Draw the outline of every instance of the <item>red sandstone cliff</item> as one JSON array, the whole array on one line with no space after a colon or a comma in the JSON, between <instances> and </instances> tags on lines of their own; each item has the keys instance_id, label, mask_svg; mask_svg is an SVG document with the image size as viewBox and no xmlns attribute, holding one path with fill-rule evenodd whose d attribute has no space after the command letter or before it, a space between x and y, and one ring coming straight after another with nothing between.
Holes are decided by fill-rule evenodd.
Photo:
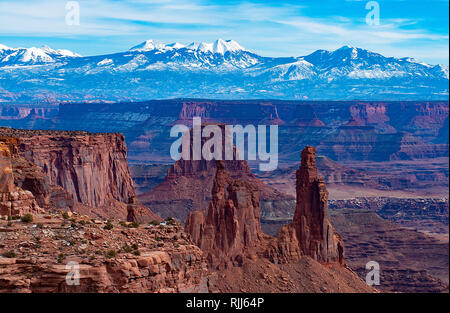
<instances>
[{"instance_id":1,"label":"red sandstone cliff","mask_svg":"<svg viewBox=\"0 0 450 313\"><path fill-rule=\"evenodd\" d=\"M35 200L35 198L31 192L16 186L14 182L11 153L7 143L0 141L0 216L7 216L22 215L28 213L37 213L42 211Z\"/></svg>"},{"instance_id":2,"label":"red sandstone cliff","mask_svg":"<svg viewBox=\"0 0 450 313\"><path fill-rule=\"evenodd\" d=\"M119 134L96 134L85 132L53 131L35 131L0 128L0 134L5 142L13 148L15 152L12 162L15 184L27 190L31 191L40 205L46 208L57 208L67 210L73 210L93 216L106 218L111 217L126 219L127 215L127 203L135 194L126 156L127 151L123 135ZM148 221L161 218L141 205L137 205L134 209L138 221Z\"/></svg>"}]
</instances>

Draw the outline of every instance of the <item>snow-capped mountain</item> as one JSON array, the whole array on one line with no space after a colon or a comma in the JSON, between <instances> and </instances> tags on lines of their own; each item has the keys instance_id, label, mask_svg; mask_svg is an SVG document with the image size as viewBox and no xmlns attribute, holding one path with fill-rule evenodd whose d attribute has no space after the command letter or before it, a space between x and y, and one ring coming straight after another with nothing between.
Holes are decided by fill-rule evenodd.
<instances>
[{"instance_id":1,"label":"snow-capped mountain","mask_svg":"<svg viewBox=\"0 0 450 313\"><path fill-rule=\"evenodd\" d=\"M53 63L61 61L64 61L69 58L74 58L81 56L71 51L62 49L54 50L47 46L43 46L42 48L30 47L32 48L11 48L0 44L0 67L7 66L32 65L44 64L49 63Z\"/></svg>"},{"instance_id":2,"label":"snow-capped mountain","mask_svg":"<svg viewBox=\"0 0 450 313\"><path fill-rule=\"evenodd\" d=\"M440 65L430 65L411 58L393 58L356 47L344 46L334 51L318 50L306 56L273 58L261 56L246 49L235 41L219 39L211 43L202 42L185 44L177 43L166 44L156 40L147 40L124 52L106 55L84 57L67 50L54 50L48 47L36 48L10 48L0 44L0 90L6 90L3 94L20 96L13 101L20 101L20 97L31 98L51 93L56 99L80 100L88 98L107 100L163 98L176 97L317 99L435 99L448 98L448 67ZM27 90L26 96L22 90Z\"/></svg>"}]
</instances>

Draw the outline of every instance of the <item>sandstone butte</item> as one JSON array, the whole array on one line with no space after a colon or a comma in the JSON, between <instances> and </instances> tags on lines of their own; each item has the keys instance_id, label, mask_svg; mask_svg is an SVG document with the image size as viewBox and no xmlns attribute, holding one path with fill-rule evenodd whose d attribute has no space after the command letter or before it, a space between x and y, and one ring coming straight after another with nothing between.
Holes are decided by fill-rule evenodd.
<instances>
[{"instance_id":1,"label":"sandstone butte","mask_svg":"<svg viewBox=\"0 0 450 313\"><path fill-rule=\"evenodd\" d=\"M168 218L165 223L136 224L160 218L136 201L127 163L123 134L95 134L83 132L27 131L2 128L0 132L0 200L0 227L0 292L259 292L375 292L344 265L342 241L330 225L326 211L327 194L323 181L318 177L314 162L314 148L307 147L297 178L297 197L306 198L306 202L298 204L293 222L284 227L277 239L266 235L261 231L258 184L230 177L222 163L218 162L212 189L212 198L208 211L195 212L190 215L185 227L190 236L177 221ZM70 261L79 265L80 284L70 284L66 279L71 272Z\"/></svg>"},{"instance_id":2,"label":"sandstone butte","mask_svg":"<svg viewBox=\"0 0 450 313\"><path fill-rule=\"evenodd\" d=\"M225 171L225 162L217 161L217 169L212 188L212 199L207 210L191 212L185 224L185 229L192 239L204 252L210 269L218 271L219 278L209 283L211 287L221 291L273 291L273 287L266 281L277 282L272 277L282 277L283 283L279 281L275 284L281 284L283 291L304 291L312 288L316 279L326 283L320 291L374 291L345 266L343 240L339 234L335 232L328 218L327 205L328 195L323 178L318 176L315 160L315 147L306 147L301 153L302 161L296 175L297 205L293 221L282 228L276 238L264 234L261 229L259 207L258 188L250 182L233 178ZM247 284L237 289L242 278ZM330 276L336 279L333 283L329 281ZM301 275L313 275L308 279ZM262 278L254 280L254 276Z\"/></svg>"}]
</instances>

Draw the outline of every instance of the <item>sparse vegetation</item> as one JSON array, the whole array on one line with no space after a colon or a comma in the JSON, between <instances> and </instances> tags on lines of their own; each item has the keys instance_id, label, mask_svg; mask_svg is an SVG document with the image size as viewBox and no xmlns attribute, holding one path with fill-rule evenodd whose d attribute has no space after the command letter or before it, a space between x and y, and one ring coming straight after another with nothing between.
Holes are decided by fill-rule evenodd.
<instances>
[{"instance_id":1,"label":"sparse vegetation","mask_svg":"<svg viewBox=\"0 0 450 313\"><path fill-rule=\"evenodd\" d=\"M114 226L111 221L108 220L105 226L104 227L105 230L109 230L113 229Z\"/></svg>"},{"instance_id":2,"label":"sparse vegetation","mask_svg":"<svg viewBox=\"0 0 450 313\"><path fill-rule=\"evenodd\" d=\"M108 250L105 255L107 258L112 258L116 257L116 251L114 250Z\"/></svg>"},{"instance_id":3,"label":"sparse vegetation","mask_svg":"<svg viewBox=\"0 0 450 313\"><path fill-rule=\"evenodd\" d=\"M136 222L132 222L129 226L131 228L138 228L140 224Z\"/></svg>"},{"instance_id":4,"label":"sparse vegetation","mask_svg":"<svg viewBox=\"0 0 450 313\"><path fill-rule=\"evenodd\" d=\"M175 223L175 219L172 217L167 217L165 220L167 225L174 225Z\"/></svg>"},{"instance_id":5,"label":"sparse vegetation","mask_svg":"<svg viewBox=\"0 0 450 313\"><path fill-rule=\"evenodd\" d=\"M8 258L15 258L16 256L16 254L14 250L10 250L8 251L3 253L2 256Z\"/></svg>"},{"instance_id":6,"label":"sparse vegetation","mask_svg":"<svg viewBox=\"0 0 450 313\"><path fill-rule=\"evenodd\" d=\"M28 214L23 215L20 219L22 220L20 221L27 223L31 223L33 221L33 217L32 215L28 213Z\"/></svg>"},{"instance_id":7,"label":"sparse vegetation","mask_svg":"<svg viewBox=\"0 0 450 313\"><path fill-rule=\"evenodd\" d=\"M152 220L150 223L150 225L154 225L155 226L159 225L159 222L156 220Z\"/></svg>"},{"instance_id":8,"label":"sparse vegetation","mask_svg":"<svg viewBox=\"0 0 450 313\"><path fill-rule=\"evenodd\" d=\"M133 250L134 249L127 244L124 245L124 247L123 245L121 250L125 253L131 253Z\"/></svg>"},{"instance_id":9,"label":"sparse vegetation","mask_svg":"<svg viewBox=\"0 0 450 313\"><path fill-rule=\"evenodd\" d=\"M65 259L65 255L64 253L60 253L58 256L57 262L59 263L63 263L64 259Z\"/></svg>"}]
</instances>

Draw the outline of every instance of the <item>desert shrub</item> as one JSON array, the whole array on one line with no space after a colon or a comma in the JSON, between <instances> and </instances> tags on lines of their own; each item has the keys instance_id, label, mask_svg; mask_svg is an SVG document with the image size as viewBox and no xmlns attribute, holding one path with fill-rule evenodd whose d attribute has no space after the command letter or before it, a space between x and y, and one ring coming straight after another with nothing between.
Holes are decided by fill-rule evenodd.
<instances>
[{"instance_id":1,"label":"desert shrub","mask_svg":"<svg viewBox=\"0 0 450 313\"><path fill-rule=\"evenodd\" d=\"M16 257L16 254L14 250L10 250L8 251L3 253L2 256L8 258L12 258Z\"/></svg>"},{"instance_id":2,"label":"desert shrub","mask_svg":"<svg viewBox=\"0 0 450 313\"><path fill-rule=\"evenodd\" d=\"M150 224L155 226L160 224L159 223L157 220L152 220L150 223Z\"/></svg>"},{"instance_id":3,"label":"desert shrub","mask_svg":"<svg viewBox=\"0 0 450 313\"><path fill-rule=\"evenodd\" d=\"M106 225L104 227L105 230L109 230L113 229L114 226L113 225L111 221L107 221Z\"/></svg>"},{"instance_id":4,"label":"desert shrub","mask_svg":"<svg viewBox=\"0 0 450 313\"><path fill-rule=\"evenodd\" d=\"M140 224L136 222L132 222L129 226L131 228L138 228Z\"/></svg>"},{"instance_id":5,"label":"desert shrub","mask_svg":"<svg viewBox=\"0 0 450 313\"><path fill-rule=\"evenodd\" d=\"M172 217L167 217L165 220L167 225L174 225L175 223L175 219Z\"/></svg>"},{"instance_id":6,"label":"desert shrub","mask_svg":"<svg viewBox=\"0 0 450 313\"><path fill-rule=\"evenodd\" d=\"M33 217L32 215L28 213L21 217L21 221L27 223L31 223L33 221Z\"/></svg>"},{"instance_id":7,"label":"desert shrub","mask_svg":"<svg viewBox=\"0 0 450 313\"><path fill-rule=\"evenodd\" d=\"M124 245L124 247L123 245L121 250L126 253L131 253L133 250L134 249L127 244Z\"/></svg>"},{"instance_id":8,"label":"desert shrub","mask_svg":"<svg viewBox=\"0 0 450 313\"><path fill-rule=\"evenodd\" d=\"M114 250L110 250L106 252L105 256L108 258L112 258L116 257L116 251Z\"/></svg>"},{"instance_id":9,"label":"desert shrub","mask_svg":"<svg viewBox=\"0 0 450 313\"><path fill-rule=\"evenodd\" d=\"M57 262L59 263L63 263L64 259L65 259L65 255L64 253L60 253L58 256Z\"/></svg>"}]
</instances>

